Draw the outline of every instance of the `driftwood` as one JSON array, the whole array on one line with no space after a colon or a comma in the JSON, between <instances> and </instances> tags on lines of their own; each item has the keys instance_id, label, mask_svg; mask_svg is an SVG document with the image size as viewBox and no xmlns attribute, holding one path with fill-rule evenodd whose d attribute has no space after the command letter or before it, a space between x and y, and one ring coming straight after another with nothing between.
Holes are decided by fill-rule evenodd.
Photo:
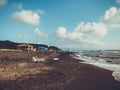
<instances>
[{"instance_id":1,"label":"driftwood","mask_svg":"<svg viewBox=\"0 0 120 90\"><path fill-rule=\"evenodd\" d=\"M37 56L33 56L32 59L33 62L42 62L46 60L43 58L38 58Z\"/></svg>"},{"instance_id":2,"label":"driftwood","mask_svg":"<svg viewBox=\"0 0 120 90\"><path fill-rule=\"evenodd\" d=\"M60 59L58 58L53 58L54 61L58 61Z\"/></svg>"}]
</instances>

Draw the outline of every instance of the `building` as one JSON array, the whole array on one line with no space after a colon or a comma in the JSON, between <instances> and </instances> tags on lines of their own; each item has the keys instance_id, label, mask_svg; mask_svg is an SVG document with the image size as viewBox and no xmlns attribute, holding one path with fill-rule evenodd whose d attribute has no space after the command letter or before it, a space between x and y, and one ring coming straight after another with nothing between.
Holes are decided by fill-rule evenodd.
<instances>
[{"instance_id":1,"label":"building","mask_svg":"<svg viewBox=\"0 0 120 90\"><path fill-rule=\"evenodd\" d=\"M48 50L48 46L46 45L38 45L37 48L37 50L43 51Z\"/></svg>"},{"instance_id":2,"label":"building","mask_svg":"<svg viewBox=\"0 0 120 90\"><path fill-rule=\"evenodd\" d=\"M20 44L16 46L19 47L17 48L21 50L32 51L36 51L36 49L33 45L27 44Z\"/></svg>"}]
</instances>

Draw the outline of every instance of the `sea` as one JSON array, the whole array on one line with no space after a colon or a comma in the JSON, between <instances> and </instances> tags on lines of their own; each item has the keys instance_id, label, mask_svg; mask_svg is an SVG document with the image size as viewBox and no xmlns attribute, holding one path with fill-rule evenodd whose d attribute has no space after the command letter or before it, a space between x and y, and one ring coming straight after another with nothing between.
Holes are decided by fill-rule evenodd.
<instances>
[{"instance_id":1,"label":"sea","mask_svg":"<svg viewBox=\"0 0 120 90\"><path fill-rule=\"evenodd\" d=\"M109 70L113 72L112 75L113 76L115 80L120 81L120 50L83 50L85 51L80 51L75 53L73 56L73 58L79 59L83 61L82 63L90 64L98 67L103 68L107 70Z\"/></svg>"}]
</instances>

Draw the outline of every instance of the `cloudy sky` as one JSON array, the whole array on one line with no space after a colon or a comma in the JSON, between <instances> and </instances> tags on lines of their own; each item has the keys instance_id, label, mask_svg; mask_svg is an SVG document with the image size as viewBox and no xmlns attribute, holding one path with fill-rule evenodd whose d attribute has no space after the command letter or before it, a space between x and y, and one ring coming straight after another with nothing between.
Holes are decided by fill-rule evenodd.
<instances>
[{"instance_id":1,"label":"cloudy sky","mask_svg":"<svg viewBox=\"0 0 120 90\"><path fill-rule=\"evenodd\" d=\"M61 48L70 49L120 49L120 0L0 0L0 40L9 40L17 42L38 43L46 44L51 45L55 45Z\"/></svg>"}]
</instances>

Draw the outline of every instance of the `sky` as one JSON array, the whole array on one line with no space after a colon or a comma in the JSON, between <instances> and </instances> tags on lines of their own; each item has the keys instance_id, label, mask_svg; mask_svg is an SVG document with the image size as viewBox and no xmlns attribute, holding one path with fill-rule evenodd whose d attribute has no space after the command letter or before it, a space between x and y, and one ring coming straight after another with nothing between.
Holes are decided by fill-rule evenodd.
<instances>
[{"instance_id":1,"label":"sky","mask_svg":"<svg viewBox=\"0 0 120 90\"><path fill-rule=\"evenodd\" d=\"M41 44L45 44L54 46L58 46L59 48L73 50L103 49L120 49L120 0L0 0L0 40L8 40L16 42L34 43Z\"/></svg>"}]
</instances>

